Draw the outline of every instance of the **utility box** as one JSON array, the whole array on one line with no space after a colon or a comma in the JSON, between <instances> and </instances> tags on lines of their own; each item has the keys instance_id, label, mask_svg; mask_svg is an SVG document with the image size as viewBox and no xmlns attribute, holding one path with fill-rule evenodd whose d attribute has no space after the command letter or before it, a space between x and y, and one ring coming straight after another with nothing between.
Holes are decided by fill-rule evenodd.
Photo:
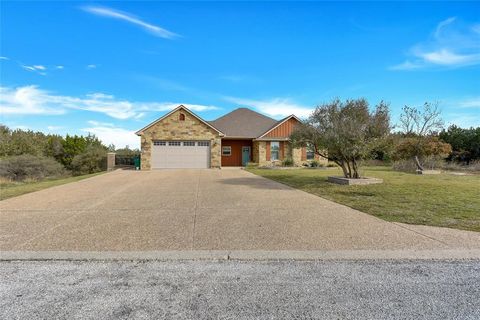
<instances>
[{"instance_id":1,"label":"utility box","mask_svg":"<svg viewBox=\"0 0 480 320\"><path fill-rule=\"evenodd\" d=\"M134 164L135 170L140 170L141 164L141 159L139 155L137 156L135 156L134 159Z\"/></svg>"}]
</instances>

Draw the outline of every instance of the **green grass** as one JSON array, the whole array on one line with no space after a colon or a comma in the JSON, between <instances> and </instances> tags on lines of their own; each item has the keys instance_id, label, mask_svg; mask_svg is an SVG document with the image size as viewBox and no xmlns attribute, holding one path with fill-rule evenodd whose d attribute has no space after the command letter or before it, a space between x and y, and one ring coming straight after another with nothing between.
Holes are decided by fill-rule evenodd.
<instances>
[{"instance_id":1,"label":"green grass","mask_svg":"<svg viewBox=\"0 0 480 320\"><path fill-rule=\"evenodd\" d=\"M60 185L81 180L98 175L105 172L100 172L98 173L90 174L65 178L44 180L35 182L4 182L0 183L0 200L2 200L13 197L28 193L37 191L51 187Z\"/></svg>"},{"instance_id":2,"label":"green grass","mask_svg":"<svg viewBox=\"0 0 480 320\"><path fill-rule=\"evenodd\" d=\"M446 227L468 230L480 231L480 175L458 176L446 174L434 175L418 175L393 171L387 167L368 167L363 169L362 175L385 179L383 184L360 186L347 186L334 184L327 182L327 176L336 175L341 175L340 169L317 170L307 169L289 170L249 169L250 172L316 195L345 205L388 221Z\"/></svg>"}]
</instances>

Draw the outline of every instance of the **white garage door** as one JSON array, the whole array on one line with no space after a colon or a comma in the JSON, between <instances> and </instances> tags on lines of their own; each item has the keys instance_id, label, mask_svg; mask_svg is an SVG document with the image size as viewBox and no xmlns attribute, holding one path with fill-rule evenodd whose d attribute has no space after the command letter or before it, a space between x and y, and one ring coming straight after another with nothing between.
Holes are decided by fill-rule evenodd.
<instances>
[{"instance_id":1,"label":"white garage door","mask_svg":"<svg viewBox=\"0 0 480 320\"><path fill-rule=\"evenodd\" d=\"M209 141L153 141L151 165L153 169L166 168L210 168L210 145Z\"/></svg>"}]
</instances>

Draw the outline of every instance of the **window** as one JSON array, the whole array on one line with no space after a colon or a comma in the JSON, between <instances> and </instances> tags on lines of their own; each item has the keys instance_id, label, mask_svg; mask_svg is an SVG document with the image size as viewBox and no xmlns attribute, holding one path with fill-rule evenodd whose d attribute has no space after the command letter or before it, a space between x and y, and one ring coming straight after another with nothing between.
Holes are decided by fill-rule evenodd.
<instances>
[{"instance_id":1,"label":"window","mask_svg":"<svg viewBox=\"0 0 480 320\"><path fill-rule=\"evenodd\" d=\"M198 144L198 146L209 146L209 142L207 141L199 141Z\"/></svg>"},{"instance_id":2,"label":"window","mask_svg":"<svg viewBox=\"0 0 480 320\"><path fill-rule=\"evenodd\" d=\"M156 146L166 146L166 141L153 141L153 144Z\"/></svg>"},{"instance_id":3,"label":"window","mask_svg":"<svg viewBox=\"0 0 480 320\"><path fill-rule=\"evenodd\" d=\"M169 141L168 144L170 146L181 146L181 142L179 141Z\"/></svg>"},{"instance_id":4,"label":"window","mask_svg":"<svg viewBox=\"0 0 480 320\"><path fill-rule=\"evenodd\" d=\"M222 149L222 156L231 156L231 146L223 146Z\"/></svg>"},{"instance_id":5,"label":"window","mask_svg":"<svg viewBox=\"0 0 480 320\"><path fill-rule=\"evenodd\" d=\"M306 159L308 160L312 160L316 157L315 156L313 145L309 144L307 144L306 151Z\"/></svg>"},{"instance_id":6,"label":"window","mask_svg":"<svg viewBox=\"0 0 480 320\"><path fill-rule=\"evenodd\" d=\"M179 120L181 121L185 121L185 116L182 112L179 116Z\"/></svg>"},{"instance_id":7,"label":"window","mask_svg":"<svg viewBox=\"0 0 480 320\"><path fill-rule=\"evenodd\" d=\"M193 141L184 141L183 144L185 146L195 146L195 142Z\"/></svg>"},{"instance_id":8,"label":"window","mask_svg":"<svg viewBox=\"0 0 480 320\"><path fill-rule=\"evenodd\" d=\"M272 161L275 160L279 160L279 149L280 151L279 142L277 141L272 141L270 144L270 158Z\"/></svg>"}]
</instances>

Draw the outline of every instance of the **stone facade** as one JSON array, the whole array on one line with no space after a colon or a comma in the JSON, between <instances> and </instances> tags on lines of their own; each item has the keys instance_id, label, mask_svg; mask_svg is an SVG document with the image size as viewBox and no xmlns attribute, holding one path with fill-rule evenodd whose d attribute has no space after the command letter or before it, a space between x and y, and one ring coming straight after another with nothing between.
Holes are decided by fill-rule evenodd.
<instances>
[{"instance_id":1,"label":"stone facade","mask_svg":"<svg viewBox=\"0 0 480 320\"><path fill-rule=\"evenodd\" d=\"M145 130L141 136L141 170L151 170L151 151L154 140L192 140L210 141L210 166L213 168L219 168L221 165L221 138L219 133L183 109L179 109L157 123ZM185 115L185 120L180 120L180 114Z\"/></svg>"},{"instance_id":2,"label":"stone facade","mask_svg":"<svg viewBox=\"0 0 480 320\"><path fill-rule=\"evenodd\" d=\"M267 161L266 156L267 152L266 141L253 141L253 162L260 166L264 166L281 165L281 160L273 161ZM285 142L284 147L284 158L290 158L293 160L294 166L302 166L307 164L313 160L302 160L302 148L291 148L291 144L289 142ZM315 160L319 162L324 165L327 165L328 159L315 155Z\"/></svg>"},{"instance_id":3,"label":"stone facade","mask_svg":"<svg viewBox=\"0 0 480 320\"><path fill-rule=\"evenodd\" d=\"M272 165L272 162L266 160L266 142L264 141L254 141L253 144L253 162L259 165L260 166L265 166Z\"/></svg>"},{"instance_id":4,"label":"stone facade","mask_svg":"<svg viewBox=\"0 0 480 320\"><path fill-rule=\"evenodd\" d=\"M302 149L300 148L294 148L292 151L292 159L294 163L295 166L298 166L303 165L302 158Z\"/></svg>"}]
</instances>

